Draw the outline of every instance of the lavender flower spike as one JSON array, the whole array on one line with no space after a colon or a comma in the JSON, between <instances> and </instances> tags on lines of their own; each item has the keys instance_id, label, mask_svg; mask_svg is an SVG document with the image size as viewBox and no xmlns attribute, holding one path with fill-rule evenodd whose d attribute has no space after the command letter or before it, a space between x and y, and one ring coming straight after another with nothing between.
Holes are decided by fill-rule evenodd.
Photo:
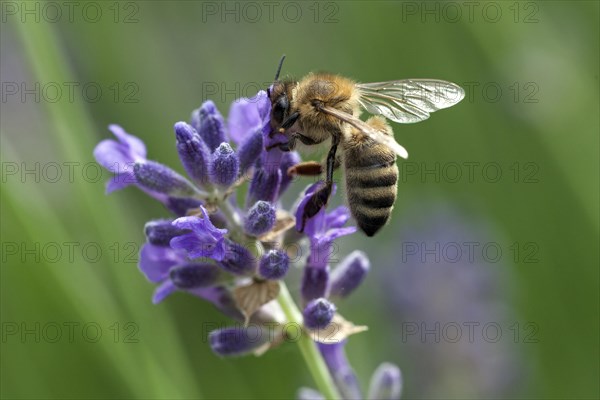
<instances>
[{"instance_id":1,"label":"lavender flower spike","mask_svg":"<svg viewBox=\"0 0 600 400\"><path fill-rule=\"evenodd\" d=\"M246 328L226 328L213 331L209 335L209 340L211 348L217 355L224 356L240 356L251 352L257 349L264 344L268 342L269 338L268 332L256 325L251 325Z\"/></svg>"},{"instance_id":2,"label":"lavender flower spike","mask_svg":"<svg viewBox=\"0 0 600 400\"><path fill-rule=\"evenodd\" d=\"M363 281L370 267L369 261L365 253L356 249L355 251L351 253L342 261L340 265L335 268L331 274L330 279L330 296L340 298L344 298L351 294Z\"/></svg>"},{"instance_id":3,"label":"lavender flower spike","mask_svg":"<svg viewBox=\"0 0 600 400\"><path fill-rule=\"evenodd\" d=\"M219 185L227 187L234 183L237 180L239 172L239 160L234 151L228 143L224 142L217 147L212 156L212 160L210 166L210 177L212 182Z\"/></svg>"},{"instance_id":4,"label":"lavender flower spike","mask_svg":"<svg viewBox=\"0 0 600 400\"><path fill-rule=\"evenodd\" d=\"M137 162L134 166L134 174L137 181L140 186L147 190L168 195L174 197L191 197L196 193L196 189L183 177L171 169L157 162L151 161Z\"/></svg>"},{"instance_id":5,"label":"lavender flower spike","mask_svg":"<svg viewBox=\"0 0 600 400\"><path fill-rule=\"evenodd\" d=\"M190 258L205 257L209 257L218 261L223 259L225 255L225 250L224 235L228 232L227 229L218 229L212 223L205 208L201 206L200 209L202 213L203 217L193 216L177 218L172 224L177 228L190 230L191 232L180 236L174 237L170 242L171 249L184 249Z\"/></svg>"},{"instance_id":6,"label":"lavender flower spike","mask_svg":"<svg viewBox=\"0 0 600 400\"><path fill-rule=\"evenodd\" d=\"M184 122L177 122L174 126L177 144L177 150L181 161L188 175L196 182L202 185L209 183L208 177L209 165L211 158L210 150L200 136L192 126Z\"/></svg>"},{"instance_id":7,"label":"lavender flower spike","mask_svg":"<svg viewBox=\"0 0 600 400\"><path fill-rule=\"evenodd\" d=\"M281 250L276 250L274 249L265 254L261 260L259 266L259 274L264 278L274 280L282 279L286 274L289 268L289 257L285 251Z\"/></svg>"},{"instance_id":8,"label":"lavender flower spike","mask_svg":"<svg viewBox=\"0 0 600 400\"><path fill-rule=\"evenodd\" d=\"M400 399L402 388L402 377L400 369L395 365L388 363L382 363L376 370L372 376L367 398L370 400L376 400L383 399L396 400Z\"/></svg>"},{"instance_id":9,"label":"lavender flower spike","mask_svg":"<svg viewBox=\"0 0 600 400\"><path fill-rule=\"evenodd\" d=\"M311 330L320 329L324 329L332 320L336 310L335 305L324 298L318 298L308 303L303 312L304 321L304 325Z\"/></svg>"},{"instance_id":10,"label":"lavender flower spike","mask_svg":"<svg viewBox=\"0 0 600 400\"><path fill-rule=\"evenodd\" d=\"M252 236L260 236L270 231L276 223L276 210L272 205L265 201L259 201L252 206L248 212L244 222L244 229L246 233Z\"/></svg>"},{"instance_id":11,"label":"lavender flower spike","mask_svg":"<svg viewBox=\"0 0 600 400\"><path fill-rule=\"evenodd\" d=\"M192 119L191 123L205 143L207 144L211 152L215 150L220 144L226 141L224 119L212 101L208 100L202 104L200 108L196 110L192 113Z\"/></svg>"}]
</instances>

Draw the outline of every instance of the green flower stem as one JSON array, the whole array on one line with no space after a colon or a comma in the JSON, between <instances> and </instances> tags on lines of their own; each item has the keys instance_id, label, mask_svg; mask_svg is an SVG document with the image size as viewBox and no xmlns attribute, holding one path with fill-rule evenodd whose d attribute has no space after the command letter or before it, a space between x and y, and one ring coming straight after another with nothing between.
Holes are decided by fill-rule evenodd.
<instances>
[{"instance_id":1,"label":"green flower stem","mask_svg":"<svg viewBox=\"0 0 600 400\"><path fill-rule=\"evenodd\" d=\"M321 354L313 341L307 333L303 331L298 341L301 353L321 393L328 399L332 400L341 398ZM298 326L303 326L303 320L302 315L289 292L284 281L280 281L280 292L277 300L283 311L288 322L294 323ZM233 228L231 234L235 236L243 235L241 227L242 222L237 212L223 197L216 196L215 201ZM261 244L257 240L256 245Z\"/></svg>"},{"instance_id":2,"label":"green flower stem","mask_svg":"<svg viewBox=\"0 0 600 400\"><path fill-rule=\"evenodd\" d=\"M316 345L308 334L303 331L298 341L301 353L315 381L320 392L328 399L341 399L332 377ZM289 322L302 326L303 322L302 316L287 288L284 282L280 281L280 292L277 300Z\"/></svg>"},{"instance_id":3,"label":"green flower stem","mask_svg":"<svg viewBox=\"0 0 600 400\"><path fill-rule=\"evenodd\" d=\"M326 399L333 400L341 398L319 350L309 335L304 330L298 341L301 353L320 391ZM296 324L298 326L303 326L303 317L287 288L284 281L280 281L280 292L277 300L283 311L288 322ZM217 194L213 200L219 207L232 228L230 234L237 236L243 236L243 232L241 227L242 221L236 210L222 197ZM262 247L260 241L256 241L254 245Z\"/></svg>"}]
</instances>

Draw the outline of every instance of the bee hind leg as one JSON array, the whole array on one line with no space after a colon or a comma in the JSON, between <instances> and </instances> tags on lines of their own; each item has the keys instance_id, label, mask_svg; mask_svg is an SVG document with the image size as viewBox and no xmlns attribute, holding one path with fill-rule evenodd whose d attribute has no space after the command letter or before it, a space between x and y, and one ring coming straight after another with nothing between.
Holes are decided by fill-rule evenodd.
<instances>
[{"instance_id":1,"label":"bee hind leg","mask_svg":"<svg viewBox=\"0 0 600 400\"><path fill-rule=\"evenodd\" d=\"M305 161L307 162L302 162L292 166L292 167L288 168L287 172L288 176L317 176L323 174L323 168L321 164L315 161Z\"/></svg>"},{"instance_id":2,"label":"bee hind leg","mask_svg":"<svg viewBox=\"0 0 600 400\"><path fill-rule=\"evenodd\" d=\"M307 220L315 216L322 208L326 206L332 191L333 183L333 174L336 163L336 153L340 138L339 134L332 137L332 145L327 156L326 167L327 165L326 174L326 178L325 185L321 187L312 194L305 206L302 218L301 232L304 231L305 225Z\"/></svg>"}]
</instances>

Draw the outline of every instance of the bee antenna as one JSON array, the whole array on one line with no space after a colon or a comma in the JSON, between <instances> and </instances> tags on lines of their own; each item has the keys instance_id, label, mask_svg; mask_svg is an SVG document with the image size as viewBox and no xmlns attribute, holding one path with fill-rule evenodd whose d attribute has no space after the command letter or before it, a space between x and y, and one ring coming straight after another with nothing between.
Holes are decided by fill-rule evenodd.
<instances>
[{"instance_id":1,"label":"bee antenna","mask_svg":"<svg viewBox=\"0 0 600 400\"><path fill-rule=\"evenodd\" d=\"M284 61L286 56L285 57L285 53L281 58L279 62L278 68L276 73L274 81L277 81L279 77L282 67Z\"/></svg>"}]
</instances>

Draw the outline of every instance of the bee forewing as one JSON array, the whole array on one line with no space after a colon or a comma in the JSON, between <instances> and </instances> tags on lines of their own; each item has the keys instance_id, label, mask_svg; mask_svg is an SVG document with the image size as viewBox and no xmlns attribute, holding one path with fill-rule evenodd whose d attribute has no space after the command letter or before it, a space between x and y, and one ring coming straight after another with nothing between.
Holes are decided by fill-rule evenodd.
<instances>
[{"instance_id":1,"label":"bee forewing","mask_svg":"<svg viewBox=\"0 0 600 400\"><path fill-rule=\"evenodd\" d=\"M393 137L375 129L363 121L356 117L332 107L324 106L319 110L334 116L342 121L347 123L354 127L373 140L385 145L395 152L399 156L403 158L408 158L408 154L405 148L396 142Z\"/></svg>"},{"instance_id":2,"label":"bee forewing","mask_svg":"<svg viewBox=\"0 0 600 400\"><path fill-rule=\"evenodd\" d=\"M465 95L464 90L459 86L450 82L431 79L408 79L394 81L371 83L362 83L356 85L361 94L359 102L367 112L377 115L382 115L388 119L400 123L413 123L422 121L429 118L430 113L442 109L447 108L461 101Z\"/></svg>"}]
</instances>

